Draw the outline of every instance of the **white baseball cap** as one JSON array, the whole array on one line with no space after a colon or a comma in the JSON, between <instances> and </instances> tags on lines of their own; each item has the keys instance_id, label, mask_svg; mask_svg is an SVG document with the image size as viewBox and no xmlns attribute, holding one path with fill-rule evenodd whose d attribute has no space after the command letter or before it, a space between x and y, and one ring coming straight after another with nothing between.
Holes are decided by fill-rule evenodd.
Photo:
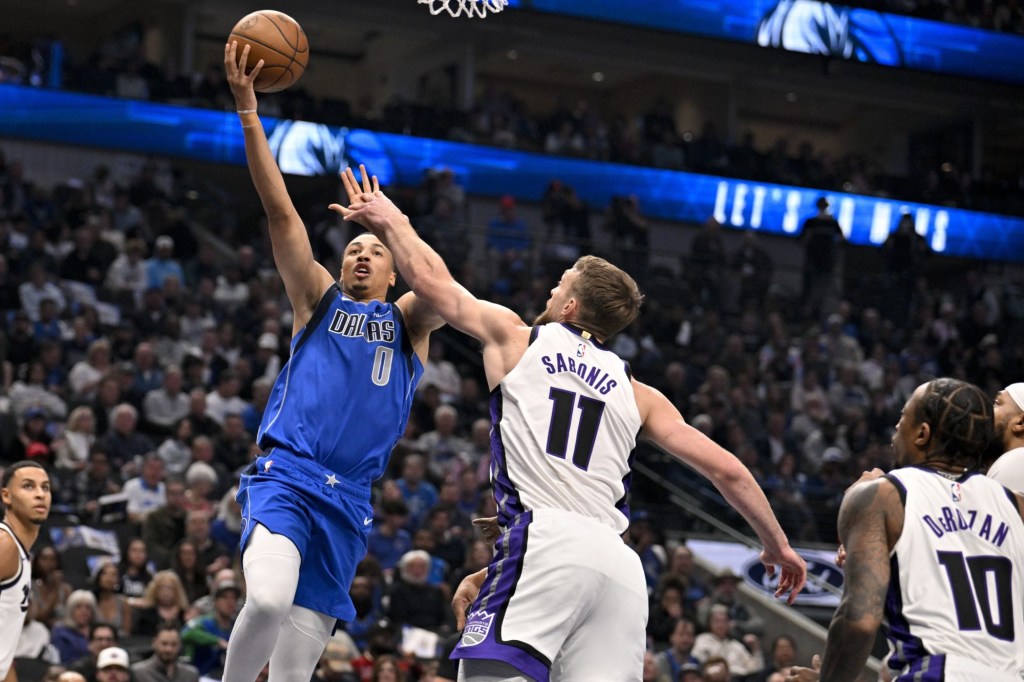
<instances>
[{"instance_id":1,"label":"white baseball cap","mask_svg":"<svg viewBox=\"0 0 1024 682\"><path fill-rule=\"evenodd\" d=\"M109 647L101 651L97 658L97 670L101 670L108 667L118 666L128 670L130 661L128 653L124 649L117 647Z\"/></svg>"}]
</instances>

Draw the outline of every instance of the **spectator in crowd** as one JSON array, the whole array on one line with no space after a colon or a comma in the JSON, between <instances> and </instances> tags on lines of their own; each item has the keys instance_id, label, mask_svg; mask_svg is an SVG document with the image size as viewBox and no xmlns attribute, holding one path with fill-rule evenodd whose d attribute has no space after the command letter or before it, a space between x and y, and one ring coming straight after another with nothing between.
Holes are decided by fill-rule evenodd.
<instances>
[{"instance_id":1,"label":"spectator in crowd","mask_svg":"<svg viewBox=\"0 0 1024 682\"><path fill-rule=\"evenodd\" d=\"M147 587L153 577L151 572L145 542L140 538L136 537L129 540L123 553L123 557L119 566L120 576L120 593L129 599L130 603L139 598L143 597Z\"/></svg>"},{"instance_id":2,"label":"spectator in crowd","mask_svg":"<svg viewBox=\"0 0 1024 682\"><path fill-rule=\"evenodd\" d=\"M96 598L98 619L114 628L117 634L125 636L130 635L131 629L131 607L127 598L120 592L121 584L120 571L117 564L111 558L96 564L90 583L91 590Z\"/></svg>"},{"instance_id":3,"label":"spectator in crowd","mask_svg":"<svg viewBox=\"0 0 1024 682\"><path fill-rule=\"evenodd\" d=\"M497 294L509 295L525 286L527 265L526 260L532 244L529 229L524 221L518 217L516 201L512 196L507 195L500 198L498 215L490 220L487 225L486 245L492 264L492 272L496 273L496 278L492 283L492 288Z\"/></svg>"},{"instance_id":4,"label":"spectator in crowd","mask_svg":"<svg viewBox=\"0 0 1024 682\"><path fill-rule=\"evenodd\" d=\"M392 586L387 614L388 618L399 625L416 627L442 634L451 630L452 615L445 592L439 586L428 584L431 556L423 550L412 550L403 555L398 563L398 578Z\"/></svg>"},{"instance_id":5,"label":"spectator in crowd","mask_svg":"<svg viewBox=\"0 0 1024 682\"><path fill-rule=\"evenodd\" d=\"M699 611L698 616L701 622L709 629L713 629L710 622L712 611L716 605L725 607L729 622L731 635L737 639L742 639L749 635L760 636L764 630L764 620L753 613L744 602L739 592L740 577L730 569L726 568L722 570L714 577L712 593Z\"/></svg>"},{"instance_id":6,"label":"spectator in crowd","mask_svg":"<svg viewBox=\"0 0 1024 682\"><path fill-rule=\"evenodd\" d=\"M207 575L212 575L229 566L230 562L229 553L227 549L211 537L210 528L210 516L206 511L193 510L186 514L185 539L192 544L198 553L199 565L205 568Z\"/></svg>"},{"instance_id":7,"label":"spectator in crowd","mask_svg":"<svg viewBox=\"0 0 1024 682\"><path fill-rule=\"evenodd\" d=\"M27 279L18 288L18 293L21 310L25 313L30 321L35 322L39 319L39 313L42 301L49 300L55 304L58 314L66 308L66 300L60 288L49 279L49 274L42 263L37 262L30 266Z\"/></svg>"},{"instance_id":8,"label":"spectator in crowd","mask_svg":"<svg viewBox=\"0 0 1024 682\"><path fill-rule=\"evenodd\" d=\"M674 623L669 636L669 647L655 656L655 663L660 673L670 680L680 680L682 668L686 665L699 663L692 653L696 635L696 627L693 621L686 618L678 618Z\"/></svg>"},{"instance_id":9,"label":"spectator in crowd","mask_svg":"<svg viewBox=\"0 0 1024 682\"><path fill-rule=\"evenodd\" d=\"M164 480L164 462L156 452L149 452L143 458L140 475L125 482L123 492L127 497L127 510L129 522L140 524L148 514L166 504L166 486Z\"/></svg>"},{"instance_id":10,"label":"spectator in crowd","mask_svg":"<svg viewBox=\"0 0 1024 682\"><path fill-rule=\"evenodd\" d=\"M146 261L146 285L148 290L161 289L168 278L175 277L180 284L185 282L184 272L179 262L174 259L174 250L175 246L174 239L167 235L160 235L155 242L155 248L153 256Z\"/></svg>"},{"instance_id":11,"label":"spectator in crowd","mask_svg":"<svg viewBox=\"0 0 1024 682\"><path fill-rule=\"evenodd\" d=\"M86 467L77 473L74 480L74 491L72 499L73 505L87 517L93 517L99 510L99 497L120 492L121 488L119 475L111 466L110 458L102 443L97 443L92 446Z\"/></svg>"},{"instance_id":12,"label":"spectator in crowd","mask_svg":"<svg viewBox=\"0 0 1024 682\"><path fill-rule=\"evenodd\" d=\"M60 438L54 445L57 468L63 472L76 473L84 469L87 463L89 452L96 439L96 423L95 416L90 407L84 405L74 408L70 413L66 421L64 430Z\"/></svg>"},{"instance_id":13,"label":"spectator in crowd","mask_svg":"<svg viewBox=\"0 0 1024 682\"><path fill-rule=\"evenodd\" d=\"M73 366L68 376L69 385L71 390L71 397L84 400L88 400L94 397L96 389L100 382L111 368L111 344L106 338L94 340L88 347L85 359L78 362Z\"/></svg>"},{"instance_id":14,"label":"spectator in crowd","mask_svg":"<svg viewBox=\"0 0 1024 682\"><path fill-rule=\"evenodd\" d=\"M366 576L356 576L353 580L349 593L356 611L356 617L345 625L346 631L360 651L367 647L369 631L385 617L383 609L375 597L372 580Z\"/></svg>"},{"instance_id":15,"label":"spectator in crowd","mask_svg":"<svg viewBox=\"0 0 1024 682\"><path fill-rule=\"evenodd\" d=\"M178 661L182 648L180 628L172 623L165 623L159 626L152 640L153 655L149 658L132 665L131 672L135 682L198 682L199 674L195 666Z\"/></svg>"},{"instance_id":16,"label":"spectator in crowd","mask_svg":"<svg viewBox=\"0 0 1024 682\"><path fill-rule=\"evenodd\" d=\"M96 662L95 679L99 682L127 682L131 679L129 654L122 648L113 646L105 649L99 653Z\"/></svg>"},{"instance_id":17,"label":"spectator in crowd","mask_svg":"<svg viewBox=\"0 0 1024 682\"><path fill-rule=\"evenodd\" d=\"M187 658L198 671L200 675L206 676L220 669L223 664L223 658L236 617L240 590L236 582L224 580L218 583L213 587L214 608L212 613L197 616L189 621L182 631L182 640Z\"/></svg>"},{"instance_id":18,"label":"spectator in crowd","mask_svg":"<svg viewBox=\"0 0 1024 682\"><path fill-rule=\"evenodd\" d=\"M731 674L740 677L757 674L766 666L758 637L752 634L744 635L743 642L730 636L731 624L728 605L716 604L710 608L708 618L708 631L697 635L691 654L706 665L711 658L718 657L725 659Z\"/></svg>"},{"instance_id":19,"label":"spectator in crowd","mask_svg":"<svg viewBox=\"0 0 1024 682\"><path fill-rule=\"evenodd\" d=\"M782 634L775 637L770 648L771 659L769 663L758 677L756 682L768 682L772 675L777 673L787 675L791 667L796 664L797 650L795 639L786 634Z\"/></svg>"},{"instance_id":20,"label":"spectator in crowd","mask_svg":"<svg viewBox=\"0 0 1024 682\"><path fill-rule=\"evenodd\" d=\"M241 382L237 373L232 370L224 370L218 378L217 388L206 395L206 415L212 419L219 427L223 427L224 421L228 414L241 415L249 405L238 395L241 389Z\"/></svg>"},{"instance_id":21,"label":"spectator in crowd","mask_svg":"<svg viewBox=\"0 0 1024 682\"><path fill-rule=\"evenodd\" d=\"M417 452L406 455L401 464L402 475L396 482L408 509L409 516L406 528L413 529L419 527L428 510L438 502L438 492L436 487L425 478L427 471L427 459L421 454Z\"/></svg>"},{"instance_id":22,"label":"spectator in crowd","mask_svg":"<svg viewBox=\"0 0 1024 682\"><path fill-rule=\"evenodd\" d=\"M121 403L114 408L111 417L111 424L109 430L102 436L100 440L105 451L109 457L113 466L127 475L134 473L137 469L135 459L156 449L150 438L137 431L138 419L138 410L129 403Z\"/></svg>"},{"instance_id":23,"label":"spectator in crowd","mask_svg":"<svg viewBox=\"0 0 1024 682\"><path fill-rule=\"evenodd\" d=\"M138 238L127 240L123 252L114 260L105 276L104 283L114 302L128 308L133 308L139 305L148 282L147 266L144 261L147 249L144 241Z\"/></svg>"},{"instance_id":24,"label":"spectator in crowd","mask_svg":"<svg viewBox=\"0 0 1024 682\"><path fill-rule=\"evenodd\" d=\"M424 367L424 372L417 390L422 391L429 385L435 385L440 392L442 401L449 403L454 401L461 395L461 378L455 364L445 358L445 344L439 340L431 344L428 353L428 360Z\"/></svg>"},{"instance_id":25,"label":"spectator in crowd","mask_svg":"<svg viewBox=\"0 0 1024 682\"><path fill-rule=\"evenodd\" d=\"M663 648L670 644L670 637L677 621L686 618L693 618L694 614L685 611L684 594L684 588L682 584L673 580L666 580L660 583L658 591L653 594L653 598L649 608L649 613L646 631L650 642L657 648Z\"/></svg>"},{"instance_id":26,"label":"spectator in crowd","mask_svg":"<svg viewBox=\"0 0 1024 682\"><path fill-rule=\"evenodd\" d=\"M183 392L183 374L180 367L176 365L170 365L164 369L161 386L147 391L142 400L142 408L145 426L147 430L157 435L167 435L173 433L174 426L189 413L190 396Z\"/></svg>"},{"instance_id":27,"label":"spectator in crowd","mask_svg":"<svg viewBox=\"0 0 1024 682\"><path fill-rule=\"evenodd\" d=\"M710 591L704 580L697 575L693 552L690 547L685 544L681 544L673 549L667 568L659 578L659 586L668 581L673 581L683 586L683 604L684 612L692 615L696 615L698 608L706 598Z\"/></svg>"},{"instance_id":28,"label":"spectator in crowd","mask_svg":"<svg viewBox=\"0 0 1024 682\"><path fill-rule=\"evenodd\" d=\"M191 418L183 417L176 422L171 433L159 446L156 451L157 455L163 460L167 474L174 477L183 478L189 466L192 462L192 448L193 430Z\"/></svg>"},{"instance_id":29,"label":"spectator in crowd","mask_svg":"<svg viewBox=\"0 0 1024 682\"><path fill-rule=\"evenodd\" d=\"M207 574L206 567L199 561L199 554L194 543L187 539L183 539L175 547L172 556L171 569L178 577L185 591L187 599L191 603L208 594L209 588L206 578Z\"/></svg>"},{"instance_id":30,"label":"spectator in crowd","mask_svg":"<svg viewBox=\"0 0 1024 682\"><path fill-rule=\"evenodd\" d=\"M168 567L171 557L171 553L176 544L185 537L185 484L180 479L172 478L165 483L165 504L149 513L142 523L141 538L145 542L148 554L152 557L157 566Z\"/></svg>"},{"instance_id":31,"label":"spectator in crowd","mask_svg":"<svg viewBox=\"0 0 1024 682\"><path fill-rule=\"evenodd\" d=\"M69 663L68 667L72 670L80 673L88 680L97 680L97 663L99 654L104 650L117 645L118 641L118 634L114 627L106 623L96 622L90 627L87 645L85 653Z\"/></svg>"},{"instance_id":32,"label":"spectator in crowd","mask_svg":"<svg viewBox=\"0 0 1024 682\"><path fill-rule=\"evenodd\" d=\"M385 500L380 504L379 515L374 524L368 540L368 553L376 557L383 569L390 570L394 568L402 556L412 548L412 539L410 534L406 529L409 517L409 507L403 498Z\"/></svg>"},{"instance_id":33,"label":"spectator in crowd","mask_svg":"<svg viewBox=\"0 0 1024 682\"><path fill-rule=\"evenodd\" d=\"M148 584L142 597L133 609L133 633L139 636L155 636L159 629L161 623L167 623L179 631L189 618L189 601L180 579L174 571L164 570L158 572Z\"/></svg>"},{"instance_id":34,"label":"spectator in crowd","mask_svg":"<svg viewBox=\"0 0 1024 682\"><path fill-rule=\"evenodd\" d=\"M420 436L416 443L417 449L425 454L430 480L439 484L444 480L456 480L463 467L469 464L462 458L469 449L469 443L456 433L459 420L458 410L450 405L441 405L434 412L434 429Z\"/></svg>"},{"instance_id":35,"label":"spectator in crowd","mask_svg":"<svg viewBox=\"0 0 1024 682\"><path fill-rule=\"evenodd\" d=\"M805 221L802 227L801 234L805 254L804 265L804 284L803 288L805 304L804 317L813 320L819 320L832 306L836 297L841 297L842 293L838 286L837 274L840 263L840 249L845 237L839 224L829 211L829 201L823 196L816 201L817 214Z\"/></svg>"},{"instance_id":36,"label":"spectator in crowd","mask_svg":"<svg viewBox=\"0 0 1024 682\"><path fill-rule=\"evenodd\" d=\"M61 664L68 664L82 657L87 655L91 632L96 616L96 598L89 590L76 590L68 596L63 620L55 625L52 632L52 644L58 649Z\"/></svg>"},{"instance_id":37,"label":"spectator in crowd","mask_svg":"<svg viewBox=\"0 0 1024 682\"><path fill-rule=\"evenodd\" d=\"M51 630L57 621L65 621L67 615L65 610L68 599L73 590L70 584L64 580L61 555L53 546L45 546L39 548L33 555L31 564L33 581L30 602L33 620L41 623Z\"/></svg>"}]
</instances>

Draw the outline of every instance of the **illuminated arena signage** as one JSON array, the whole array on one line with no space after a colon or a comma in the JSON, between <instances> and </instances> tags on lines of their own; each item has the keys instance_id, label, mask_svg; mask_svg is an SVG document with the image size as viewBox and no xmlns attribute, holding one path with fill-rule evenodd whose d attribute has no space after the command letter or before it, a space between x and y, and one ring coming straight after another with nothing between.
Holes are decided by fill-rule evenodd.
<instances>
[{"instance_id":1,"label":"illuminated arena signage","mask_svg":"<svg viewBox=\"0 0 1024 682\"><path fill-rule=\"evenodd\" d=\"M813 0L750 0L744 3L725 0L648 0L642 3L624 3L620 0L511 0L509 6L747 43L868 63L1019 84L1024 83L1024 38L1010 33L1003 33Z\"/></svg>"},{"instance_id":2,"label":"illuminated arena signage","mask_svg":"<svg viewBox=\"0 0 1024 682\"><path fill-rule=\"evenodd\" d=\"M803 220L813 214L816 200L825 194L847 238L854 244L881 245L904 211L913 214L917 230L938 254L989 260L1024 262L1024 218L871 197L674 171L564 158L511 150L329 126L310 122L263 118L269 140L283 171L300 175L334 175L347 165L363 163L387 185L417 186L428 169L450 167L469 194L489 196L511 195L528 202L539 201L553 178L575 187L580 197L596 208L607 206L613 196L635 193L646 216L667 220L701 223L713 215L724 226L786 236L798 236ZM8 85L0 87L0 137L63 143L240 165L245 165L244 142L236 115L230 113Z\"/></svg>"}]
</instances>

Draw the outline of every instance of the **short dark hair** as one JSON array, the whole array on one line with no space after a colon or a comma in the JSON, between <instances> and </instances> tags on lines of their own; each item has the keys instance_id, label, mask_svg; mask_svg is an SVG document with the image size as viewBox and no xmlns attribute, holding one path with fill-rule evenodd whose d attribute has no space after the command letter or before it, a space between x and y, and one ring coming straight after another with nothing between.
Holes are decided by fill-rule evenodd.
<instances>
[{"instance_id":1,"label":"short dark hair","mask_svg":"<svg viewBox=\"0 0 1024 682\"><path fill-rule=\"evenodd\" d=\"M92 624L89 629L89 641L93 640L97 630L104 628L111 630L115 644L118 640L118 636L117 629L109 623L102 621L97 621Z\"/></svg>"},{"instance_id":2,"label":"short dark hair","mask_svg":"<svg viewBox=\"0 0 1024 682\"><path fill-rule=\"evenodd\" d=\"M580 310L574 321L604 341L615 335L634 321L638 316L643 297L634 279L625 272L602 258L589 255L578 259L572 268L579 274L572 286L572 295L578 299Z\"/></svg>"},{"instance_id":3,"label":"short dark hair","mask_svg":"<svg viewBox=\"0 0 1024 682\"><path fill-rule=\"evenodd\" d=\"M931 428L931 447L926 454L924 462L935 461L949 462L972 469L978 468L994 436L994 425L991 400L975 385L959 380L948 378L940 378L929 382L917 403L913 417L917 423L928 423Z\"/></svg>"},{"instance_id":4,"label":"short dark hair","mask_svg":"<svg viewBox=\"0 0 1024 682\"><path fill-rule=\"evenodd\" d=\"M174 622L166 620L161 620L158 624L154 633L154 638L159 636L163 631L172 631L180 636L180 626L176 625Z\"/></svg>"},{"instance_id":5,"label":"short dark hair","mask_svg":"<svg viewBox=\"0 0 1024 682\"><path fill-rule=\"evenodd\" d=\"M13 477L14 473L21 469L28 468L37 468L45 471L45 469L38 461L30 460L21 460L9 466L4 471L0 488L8 488Z\"/></svg>"}]
</instances>

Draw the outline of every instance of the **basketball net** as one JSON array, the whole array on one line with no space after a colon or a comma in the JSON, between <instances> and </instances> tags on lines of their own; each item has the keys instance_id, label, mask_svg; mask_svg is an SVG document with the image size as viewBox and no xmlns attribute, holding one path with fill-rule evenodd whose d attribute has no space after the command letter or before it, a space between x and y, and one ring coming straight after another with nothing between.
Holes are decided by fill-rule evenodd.
<instances>
[{"instance_id":1,"label":"basketball net","mask_svg":"<svg viewBox=\"0 0 1024 682\"><path fill-rule=\"evenodd\" d=\"M462 16L483 18L487 16L488 12L495 13L501 12L507 4L507 0L418 0L418 4L428 4L431 14L436 15L446 11L452 17Z\"/></svg>"}]
</instances>

